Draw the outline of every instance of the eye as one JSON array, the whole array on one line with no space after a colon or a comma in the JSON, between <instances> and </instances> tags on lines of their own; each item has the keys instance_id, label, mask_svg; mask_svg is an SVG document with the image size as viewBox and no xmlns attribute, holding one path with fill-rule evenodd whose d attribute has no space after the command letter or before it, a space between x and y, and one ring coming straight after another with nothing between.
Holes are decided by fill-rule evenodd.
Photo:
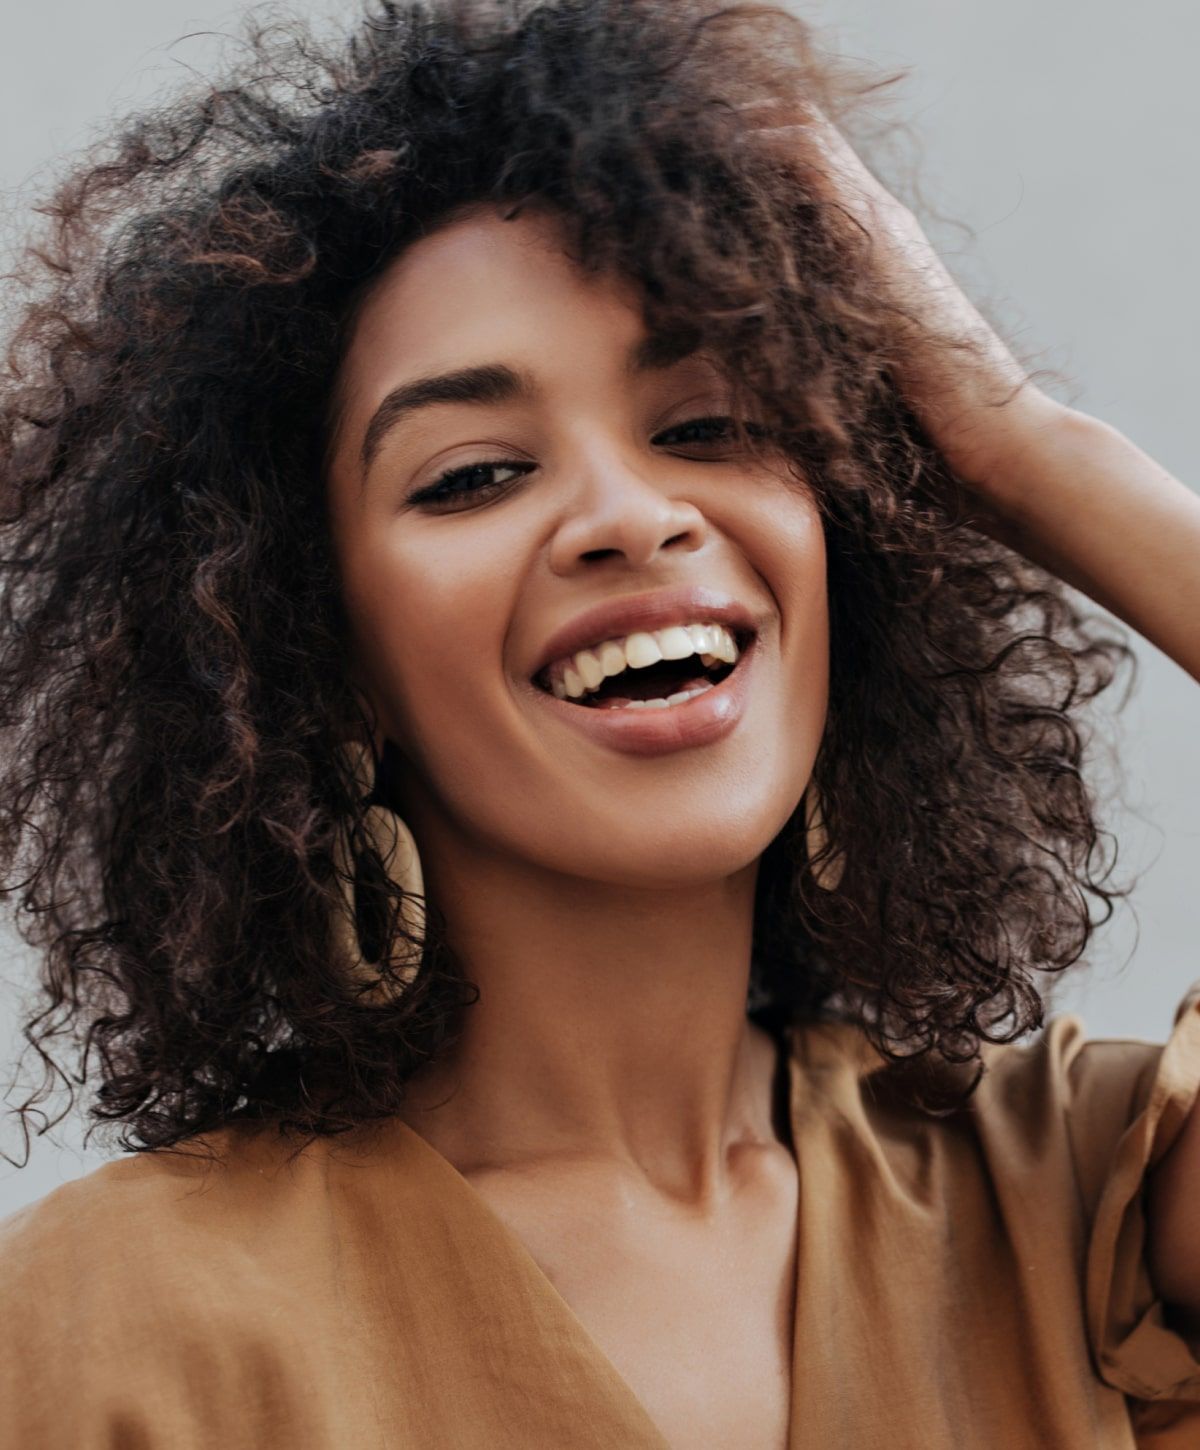
<instances>
[{"instance_id":1,"label":"eye","mask_svg":"<svg viewBox=\"0 0 1200 1450\"><path fill-rule=\"evenodd\" d=\"M477 506L505 492L516 480L534 469L534 463L513 460L493 460L478 462L447 470L431 484L414 491L407 500L410 506L446 512ZM703 448L736 443L734 418L724 416L707 416L688 421L658 434L651 442L659 446ZM752 421L742 424L749 435L756 437L767 437L769 430Z\"/></svg>"},{"instance_id":2,"label":"eye","mask_svg":"<svg viewBox=\"0 0 1200 1450\"><path fill-rule=\"evenodd\" d=\"M735 419L727 416L707 416L688 421L658 434L653 441L656 445L697 447L737 443ZM766 438L769 430L761 425L751 422L744 422L742 426L750 436Z\"/></svg>"},{"instance_id":3,"label":"eye","mask_svg":"<svg viewBox=\"0 0 1200 1450\"><path fill-rule=\"evenodd\" d=\"M415 491L408 499L410 505L452 510L477 504L501 493L520 477L534 469L532 463L509 460L480 461L446 471L431 484ZM502 474L512 475L502 480L496 476Z\"/></svg>"}]
</instances>

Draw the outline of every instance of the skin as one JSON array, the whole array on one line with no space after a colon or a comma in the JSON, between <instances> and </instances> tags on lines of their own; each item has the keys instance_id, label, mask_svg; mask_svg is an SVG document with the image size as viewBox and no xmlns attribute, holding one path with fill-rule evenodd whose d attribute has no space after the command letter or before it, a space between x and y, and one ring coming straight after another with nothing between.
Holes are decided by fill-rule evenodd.
<instances>
[{"instance_id":1,"label":"skin","mask_svg":"<svg viewBox=\"0 0 1200 1450\"><path fill-rule=\"evenodd\" d=\"M330 471L331 517L355 639L353 672L402 762L403 807L425 861L427 888L482 995L456 1048L415 1083L410 1119L514 1227L673 1444L783 1444L788 1411L795 1166L780 1105L778 1048L744 1017L756 860L799 802L824 728L828 647L822 531L805 493L749 458L700 456L653 441L673 423L719 411L719 386L699 358L633 384L621 372L627 348L640 336L637 300L617 280L579 277L559 248L552 218L529 216L510 224L481 209L419 242L390 267L365 303L341 376L342 417ZM786 149L798 126L817 127L828 158L827 186L870 232L884 286L931 330L976 340L977 355L949 366L900 359L896 379L953 469L975 523L1101 602L1200 680L1200 499L1112 427L1041 394L954 283L917 224L819 116L779 116L761 115L761 144ZM540 643L567 618L599 600L680 582L718 584L746 601L761 621L763 650L745 718L724 742L646 760L619 755L554 724L529 691ZM1200 1317L1200 1105L1147 1181L1147 1261L1161 1296ZM370 416L391 387L429 371L503 359L537 375L537 401L484 408L441 405L391 432L365 480L358 455ZM510 492L460 513L430 514L405 500L444 467L502 457L537 465ZM680 1377L688 1362L708 1367L702 1384ZM671 1335L637 1329L668 1319Z\"/></svg>"},{"instance_id":2,"label":"skin","mask_svg":"<svg viewBox=\"0 0 1200 1450\"><path fill-rule=\"evenodd\" d=\"M726 386L702 355L630 378L625 361L644 333L637 296L618 278L581 276L564 253L553 216L526 213L513 222L484 207L419 241L390 266L361 310L340 378L341 415L328 476L331 520L354 637L353 672L400 764L401 809L418 842L428 892L481 994L456 1047L413 1083L406 1116L515 1229L655 1419L677 1443L745 1443L747 1405L757 1405L756 1444L782 1443L787 1415L796 1176L781 1102L778 1045L745 1018L757 859L799 804L819 745L827 707L828 629L823 531L810 494L775 465L728 446L698 446L668 430L729 409ZM758 627L748 708L725 739L650 758L627 755L565 727L531 682L552 631L599 602L692 583L726 590L750 609ZM498 361L531 373L539 391L529 401L435 405L397 423L364 473L360 447L375 409L395 386L431 373ZM413 503L412 495L448 468L501 458L536 465L507 489L452 513ZM666 1344L646 1334L665 1309L693 1328ZM681 1382L679 1363L728 1367L706 1385ZM700 1282L697 1264L726 1266Z\"/></svg>"}]
</instances>

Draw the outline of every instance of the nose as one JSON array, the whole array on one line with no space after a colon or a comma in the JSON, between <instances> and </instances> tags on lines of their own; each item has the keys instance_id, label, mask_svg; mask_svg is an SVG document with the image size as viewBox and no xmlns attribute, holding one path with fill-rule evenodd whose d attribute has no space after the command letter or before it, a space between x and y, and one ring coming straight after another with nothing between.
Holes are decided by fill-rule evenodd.
<instances>
[{"instance_id":1,"label":"nose","mask_svg":"<svg viewBox=\"0 0 1200 1450\"><path fill-rule=\"evenodd\" d=\"M664 550L692 553L703 546L707 532L705 517L695 505L670 495L663 483L644 478L630 462L610 456L583 464L568 509L555 532L550 549L550 564L554 572L568 577L603 561L622 562L627 568L645 568Z\"/></svg>"}]
</instances>

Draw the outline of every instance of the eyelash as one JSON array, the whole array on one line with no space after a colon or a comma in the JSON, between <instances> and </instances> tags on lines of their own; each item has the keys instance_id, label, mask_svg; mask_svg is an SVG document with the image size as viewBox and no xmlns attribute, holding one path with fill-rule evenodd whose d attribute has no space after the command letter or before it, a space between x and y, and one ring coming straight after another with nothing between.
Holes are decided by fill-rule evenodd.
<instances>
[{"instance_id":1,"label":"eyelash","mask_svg":"<svg viewBox=\"0 0 1200 1450\"><path fill-rule=\"evenodd\" d=\"M515 460L493 460L479 462L446 471L431 484L414 492L408 500L410 505L429 506L444 506L460 499L477 500L481 497L491 497L511 486L512 482L485 484L475 488L454 488L456 483L473 475L504 469L516 470L520 473L528 473L535 465ZM729 426L734 420L724 416L708 416L689 420L657 435L659 439L693 428L725 424L722 438L694 440L692 445L728 441ZM746 431L753 436L766 437L767 430L758 424L745 423Z\"/></svg>"}]
</instances>

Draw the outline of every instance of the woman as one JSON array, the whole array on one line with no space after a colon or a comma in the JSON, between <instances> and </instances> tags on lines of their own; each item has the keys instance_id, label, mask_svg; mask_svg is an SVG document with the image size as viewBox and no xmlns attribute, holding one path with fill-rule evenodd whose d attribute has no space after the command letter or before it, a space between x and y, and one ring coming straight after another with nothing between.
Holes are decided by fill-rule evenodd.
<instances>
[{"instance_id":1,"label":"woman","mask_svg":"<svg viewBox=\"0 0 1200 1450\"><path fill-rule=\"evenodd\" d=\"M328 57L259 35L243 75L136 125L59 194L39 256L48 279L19 331L5 410L4 857L29 938L44 950L43 1006L28 1030L53 1083L66 1036L99 1073L91 1110L138 1150L9 1221L3 1244L3 1446L1184 1446L1200 1436L1200 1264L1189 1214L1200 1188L1200 1000L1183 1003L1168 1045L1083 1043L1071 1018L1021 1048L1013 1040L1042 1022L1041 977L1077 963L1112 887L1084 774L1078 710L1111 682L1123 647L1072 605L1058 578L1082 587L1200 677L1200 502L1116 432L1042 394L952 283L909 214L876 185L830 125L859 90L782 11L647 0L385 6Z\"/></svg>"}]
</instances>

